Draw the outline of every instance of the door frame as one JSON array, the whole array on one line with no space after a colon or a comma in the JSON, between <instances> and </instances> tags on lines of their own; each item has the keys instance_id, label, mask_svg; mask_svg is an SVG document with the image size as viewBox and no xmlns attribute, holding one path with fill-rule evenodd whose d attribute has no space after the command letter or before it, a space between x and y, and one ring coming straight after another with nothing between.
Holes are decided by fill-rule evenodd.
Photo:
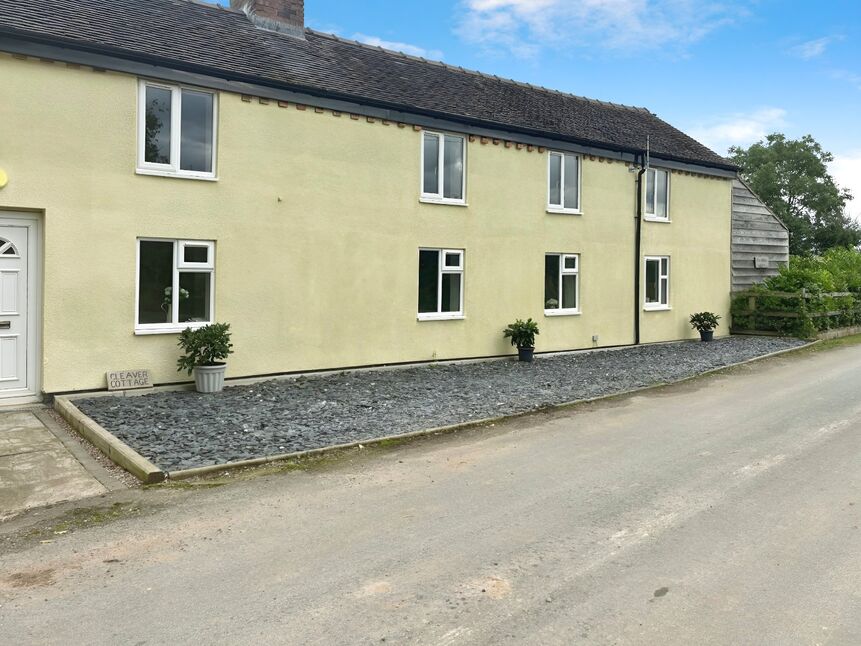
<instances>
[{"instance_id":1,"label":"door frame","mask_svg":"<svg viewBox=\"0 0 861 646\"><path fill-rule=\"evenodd\" d=\"M39 402L43 400L41 384L42 352L42 260L43 256L42 223L41 216L37 212L10 211L0 208L0 232L4 226L22 226L28 228L27 263L27 320L27 383L25 388L10 390L5 393L0 390L0 407Z\"/></svg>"}]
</instances>

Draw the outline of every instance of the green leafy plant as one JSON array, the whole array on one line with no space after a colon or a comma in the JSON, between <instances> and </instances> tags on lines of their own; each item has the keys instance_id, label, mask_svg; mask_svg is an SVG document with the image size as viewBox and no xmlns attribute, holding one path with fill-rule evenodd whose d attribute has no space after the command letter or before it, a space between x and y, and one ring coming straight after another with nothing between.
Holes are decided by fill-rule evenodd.
<instances>
[{"instance_id":1,"label":"green leafy plant","mask_svg":"<svg viewBox=\"0 0 861 646\"><path fill-rule=\"evenodd\" d=\"M530 318L526 321L518 319L507 327L503 332L505 338L510 338L512 346L519 348L531 348L535 346L535 338L539 333L538 324Z\"/></svg>"},{"instance_id":2,"label":"green leafy plant","mask_svg":"<svg viewBox=\"0 0 861 646\"><path fill-rule=\"evenodd\" d=\"M184 353L177 361L178 371L186 370L190 376L196 366L207 366L220 365L232 351L230 325L226 323L213 323L197 329L186 328L180 335L178 342Z\"/></svg>"},{"instance_id":3,"label":"green leafy plant","mask_svg":"<svg viewBox=\"0 0 861 646\"><path fill-rule=\"evenodd\" d=\"M706 311L690 315L690 321L691 327L701 332L708 332L713 330L720 325L718 322L722 317L711 312Z\"/></svg>"},{"instance_id":4,"label":"green leafy plant","mask_svg":"<svg viewBox=\"0 0 861 646\"><path fill-rule=\"evenodd\" d=\"M732 303L732 323L734 330L769 331L809 338L824 330L861 324L861 251L849 248L831 248L820 256L791 257L788 266L781 267L778 275L767 278L764 282L734 296Z\"/></svg>"}]
</instances>

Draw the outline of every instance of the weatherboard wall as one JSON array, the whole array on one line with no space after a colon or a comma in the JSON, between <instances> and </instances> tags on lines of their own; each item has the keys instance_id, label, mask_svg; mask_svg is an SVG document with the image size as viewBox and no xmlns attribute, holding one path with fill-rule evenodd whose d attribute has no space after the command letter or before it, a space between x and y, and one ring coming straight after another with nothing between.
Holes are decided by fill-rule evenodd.
<instances>
[{"instance_id":1,"label":"weatherboard wall","mask_svg":"<svg viewBox=\"0 0 861 646\"><path fill-rule=\"evenodd\" d=\"M105 371L125 367L150 368L154 383L181 381L187 377L176 372L177 334L136 336L134 330L137 237L216 240L215 317L232 324L236 353L230 358L228 378L386 363L498 355L512 352L502 337L503 326L517 318L534 317L540 324L539 352L633 343L635 174L623 163L586 156L582 170L582 216L546 213L547 153L478 139L467 144L467 207L419 203L420 130L308 107L304 110L224 92L219 94L218 182L136 175L137 79L130 75L0 55L0 83L11 100L0 103L0 161L11 179L0 193L0 209L34 210L44 217L43 391L58 392L105 388ZM640 313L645 342L694 338L686 319L691 312L709 309L727 318L730 287L730 181L674 171L671 176L671 223L643 223L643 255L671 255L671 310ZM417 321L418 247L465 249L465 319L449 321ZM544 253L580 253L581 315L546 317L543 310Z\"/></svg>"},{"instance_id":2,"label":"weatherboard wall","mask_svg":"<svg viewBox=\"0 0 861 646\"><path fill-rule=\"evenodd\" d=\"M747 289L771 276L777 275L781 266L787 264L789 259L789 234L786 227L760 199L742 181L734 180L732 186L732 287L734 291Z\"/></svg>"}]
</instances>

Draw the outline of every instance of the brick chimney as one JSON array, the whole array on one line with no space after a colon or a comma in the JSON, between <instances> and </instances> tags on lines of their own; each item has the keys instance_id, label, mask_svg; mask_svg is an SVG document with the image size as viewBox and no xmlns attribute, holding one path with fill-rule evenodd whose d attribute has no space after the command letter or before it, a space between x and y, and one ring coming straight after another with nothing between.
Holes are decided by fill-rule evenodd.
<instances>
[{"instance_id":1,"label":"brick chimney","mask_svg":"<svg viewBox=\"0 0 861 646\"><path fill-rule=\"evenodd\" d=\"M256 26L260 28L287 33L297 36L304 37L304 0L230 0L231 9L237 9L245 12Z\"/></svg>"}]
</instances>

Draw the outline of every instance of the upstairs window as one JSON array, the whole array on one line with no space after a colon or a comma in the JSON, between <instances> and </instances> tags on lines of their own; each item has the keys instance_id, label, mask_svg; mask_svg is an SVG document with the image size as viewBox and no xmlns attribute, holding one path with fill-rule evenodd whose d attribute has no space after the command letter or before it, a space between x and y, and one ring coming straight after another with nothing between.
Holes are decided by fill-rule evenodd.
<instances>
[{"instance_id":1,"label":"upstairs window","mask_svg":"<svg viewBox=\"0 0 861 646\"><path fill-rule=\"evenodd\" d=\"M548 211L576 214L580 214L580 159L578 155L556 152L550 152L549 157L549 163Z\"/></svg>"},{"instance_id":2,"label":"upstairs window","mask_svg":"<svg viewBox=\"0 0 861 646\"><path fill-rule=\"evenodd\" d=\"M463 318L463 293L464 251L443 249L419 249L418 319L426 320Z\"/></svg>"},{"instance_id":3,"label":"upstairs window","mask_svg":"<svg viewBox=\"0 0 861 646\"><path fill-rule=\"evenodd\" d=\"M545 274L544 307L546 315L579 314L579 256L575 254L546 254L545 259Z\"/></svg>"},{"instance_id":4,"label":"upstairs window","mask_svg":"<svg viewBox=\"0 0 861 646\"><path fill-rule=\"evenodd\" d=\"M200 241L153 239L138 239L138 264L136 333L140 334L181 331L187 327L199 327L213 321L215 253L215 243L211 241Z\"/></svg>"},{"instance_id":5,"label":"upstairs window","mask_svg":"<svg viewBox=\"0 0 861 646\"><path fill-rule=\"evenodd\" d=\"M645 203L645 217L654 220L669 221L669 172L665 170L650 168L646 170Z\"/></svg>"},{"instance_id":6,"label":"upstairs window","mask_svg":"<svg viewBox=\"0 0 861 646\"><path fill-rule=\"evenodd\" d=\"M670 258L666 256L645 257L645 308L650 310L669 309L669 298Z\"/></svg>"},{"instance_id":7,"label":"upstairs window","mask_svg":"<svg viewBox=\"0 0 861 646\"><path fill-rule=\"evenodd\" d=\"M138 172L146 174L162 174L207 179L215 178L216 98L214 93L195 89L142 81L139 87L139 139Z\"/></svg>"},{"instance_id":8,"label":"upstairs window","mask_svg":"<svg viewBox=\"0 0 861 646\"><path fill-rule=\"evenodd\" d=\"M464 136L424 131L422 139L422 186L421 197L423 201L463 204L465 193L465 173L466 145Z\"/></svg>"}]
</instances>

